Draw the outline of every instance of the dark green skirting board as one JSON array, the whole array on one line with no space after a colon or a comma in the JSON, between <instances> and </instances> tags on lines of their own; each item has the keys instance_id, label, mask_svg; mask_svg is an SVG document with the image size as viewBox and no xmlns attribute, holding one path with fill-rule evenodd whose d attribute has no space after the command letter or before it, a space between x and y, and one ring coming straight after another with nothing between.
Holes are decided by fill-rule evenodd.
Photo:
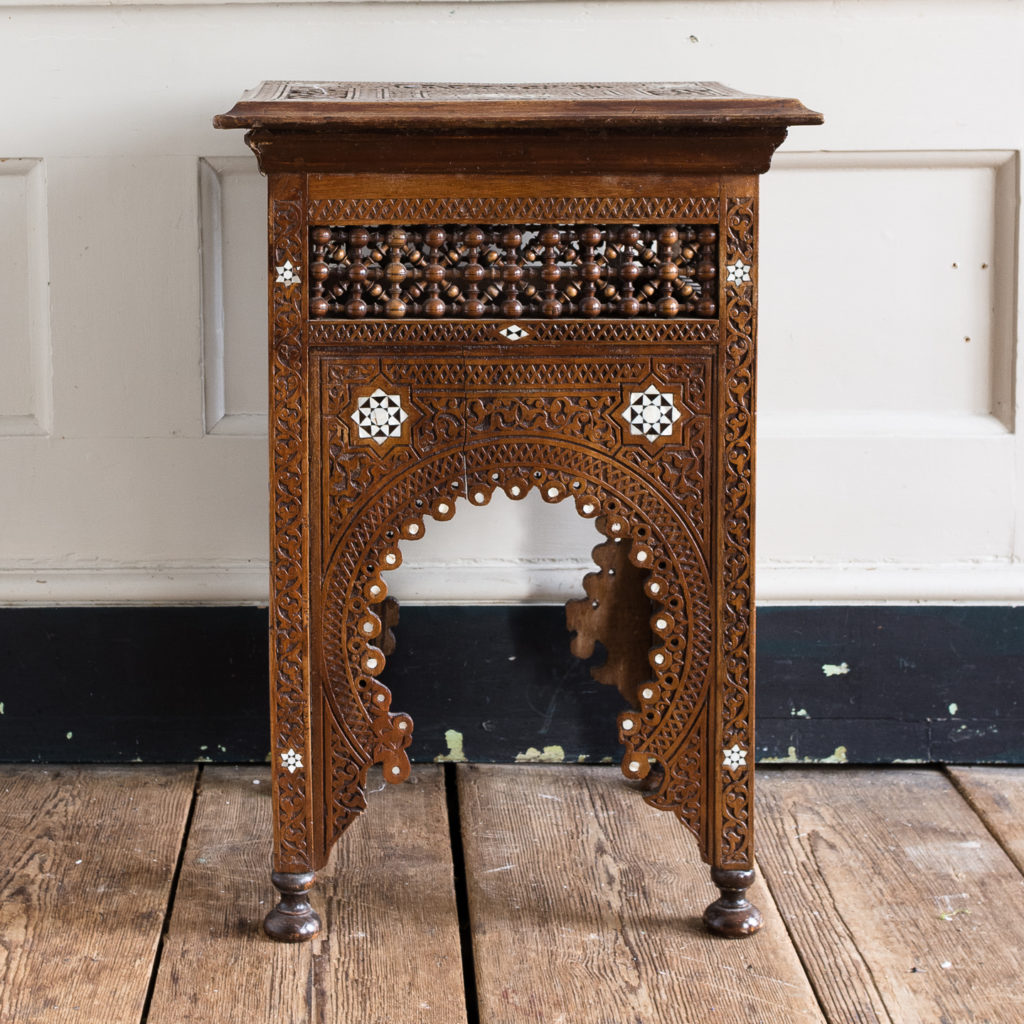
<instances>
[{"instance_id":1,"label":"dark green skirting board","mask_svg":"<svg viewBox=\"0 0 1024 1024\"><path fill-rule=\"evenodd\" d=\"M810 607L764 608L758 614L758 759L764 761L1024 763L1024 607ZM0 609L0 760L72 762L251 762L267 758L266 691L266 609L244 607L59 608ZM416 724L411 755L420 762L450 755L480 761L619 759L614 724L622 703L617 693L592 681L587 664L570 656L562 608L545 606L403 607L398 642L384 678L395 694L393 708L411 713Z\"/></svg>"}]
</instances>

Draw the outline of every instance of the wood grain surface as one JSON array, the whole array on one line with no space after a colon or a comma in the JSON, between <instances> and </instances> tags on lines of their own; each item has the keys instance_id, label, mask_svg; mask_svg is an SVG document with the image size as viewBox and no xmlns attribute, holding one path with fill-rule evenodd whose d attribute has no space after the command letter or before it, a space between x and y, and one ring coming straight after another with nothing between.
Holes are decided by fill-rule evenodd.
<instances>
[{"instance_id":1,"label":"wood grain surface","mask_svg":"<svg viewBox=\"0 0 1024 1024\"><path fill-rule=\"evenodd\" d=\"M260 924L274 894L269 879L271 804L267 769L219 767L205 770L148 1024L350 1022L354 1024L459 1024L466 1021L458 927L442 769L428 766L417 769L406 785L386 788L379 775L371 776L368 813L351 829L314 889L313 902L324 920L323 937L299 946L276 944L263 935Z\"/></svg>"},{"instance_id":2,"label":"wood grain surface","mask_svg":"<svg viewBox=\"0 0 1024 1024\"><path fill-rule=\"evenodd\" d=\"M970 767L950 767L948 771L957 787L1020 870L1024 873L1024 772L1010 768L974 766Z\"/></svg>"},{"instance_id":3,"label":"wood grain surface","mask_svg":"<svg viewBox=\"0 0 1024 1024\"><path fill-rule=\"evenodd\" d=\"M738 941L719 940L704 931L699 916L715 893L686 833L673 817L650 810L617 772L598 768L471 766L459 767L459 790L481 1024L755 1024L794 1024L824 1020L765 885L756 885L751 895L765 913L766 927L755 939Z\"/></svg>"},{"instance_id":4,"label":"wood grain surface","mask_svg":"<svg viewBox=\"0 0 1024 1024\"><path fill-rule=\"evenodd\" d=\"M81 767L3 766L0 770L0 1019L11 1024L135 1024L141 1019L193 792L195 767Z\"/></svg>"},{"instance_id":5,"label":"wood grain surface","mask_svg":"<svg viewBox=\"0 0 1024 1024\"><path fill-rule=\"evenodd\" d=\"M1020 974L1024 956L1024 879L994 839L981 828L975 814L944 775L936 771L824 771L820 769L764 773L759 789L759 862L830 1022L1019 1024L1024 1018Z\"/></svg>"}]
</instances>

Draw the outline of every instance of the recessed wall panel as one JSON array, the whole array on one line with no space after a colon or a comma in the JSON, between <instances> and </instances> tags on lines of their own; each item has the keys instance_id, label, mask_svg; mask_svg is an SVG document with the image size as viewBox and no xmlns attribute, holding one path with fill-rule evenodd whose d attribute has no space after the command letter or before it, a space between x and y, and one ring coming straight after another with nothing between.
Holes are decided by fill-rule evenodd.
<instances>
[{"instance_id":1,"label":"recessed wall panel","mask_svg":"<svg viewBox=\"0 0 1024 1024\"><path fill-rule=\"evenodd\" d=\"M1012 373L1013 237L996 226L1014 219L1015 197L1007 182L1012 153L986 152L781 154L762 184L760 406L764 431L795 434L877 433L879 424L892 434L977 433L982 427L970 420L993 418L1009 429L1009 392Z\"/></svg>"},{"instance_id":2,"label":"recessed wall panel","mask_svg":"<svg viewBox=\"0 0 1024 1024\"><path fill-rule=\"evenodd\" d=\"M255 160L249 157L201 159L199 163L202 229L205 420L208 434L261 434L266 432L266 250L265 231L266 183L257 170Z\"/></svg>"},{"instance_id":3,"label":"recessed wall panel","mask_svg":"<svg viewBox=\"0 0 1024 1024\"><path fill-rule=\"evenodd\" d=\"M0 160L0 283L0 333L2 337L3 371L0 375L0 435L45 433L49 430L50 410L50 347L48 305L49 301L46 226L46 201L44 168L41 160L29 159Z\"/></svg>"}]
</instances>

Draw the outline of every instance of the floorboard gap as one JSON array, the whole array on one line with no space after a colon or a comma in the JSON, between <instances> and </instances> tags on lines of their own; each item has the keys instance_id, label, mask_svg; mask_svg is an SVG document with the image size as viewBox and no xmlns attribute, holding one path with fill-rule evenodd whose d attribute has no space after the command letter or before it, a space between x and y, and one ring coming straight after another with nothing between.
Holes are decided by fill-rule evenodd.
<instances>
[{"instance_id":1,"label":"floorboard gap","mask_svg":"<svg viewBox=\"0 0 1024 1024\"><path fill-rule=\"evenodd\" d=\"M1024 866L1018 860L1013 850L1007 843L1005 838L991 822L974 797L961 781L950 769L957 767L971 767L964 765L947 765L942 766L945 775L959 795L965 802L985 830L1003 851L1020 873L1024 876Z\"/></svg>"},{"instance_id":2,"label":"floorboard gap","mask_svg":"<svg viewBox=\"0 0 1024 1024\"><path fill-rule=\"evenodd\" d=\"M457 771L457 764L444 764L445 778L445 788L456 901L459 923L463 981L464 986L467 1024L479 1024L480 1018L476 987L476 979L465 858L462 837Z\"/></svg>"},{"instance_id":3,"label":"floorboard gap","mask_svg":"<svg viewBox=\"0 0 1024 1024\"><path fill-rule=\"evenodd\" d=\"M150 1010L158 978L164 947L170 924L178 886L201 785L203 768L198 766L194 780L193 789L171 882L159 940L157 945L150 977L140 1019L140 1024L148 1024Z\"/></svg>"}]
</instances>

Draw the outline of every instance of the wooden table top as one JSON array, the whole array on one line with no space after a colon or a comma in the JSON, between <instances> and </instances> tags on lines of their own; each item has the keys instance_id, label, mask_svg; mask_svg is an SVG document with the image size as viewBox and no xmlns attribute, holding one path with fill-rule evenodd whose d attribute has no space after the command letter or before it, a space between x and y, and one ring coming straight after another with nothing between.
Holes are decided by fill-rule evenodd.
<instances>
[{"instance_id":1,"label":"wooden table top","mask_svg":"<svg viewBox=\"0 0 1024 1024\"><path fill-rule=\"evenodd\" d=\"M273 128L286 130L317 128L423 131L462 129L549 131L565 128L636 134L640 131L665 133L777 127L820 124L824 118L795 99L744 94L715 82L653 83L538 83L522 84L327 82L267 81L246 92L230 111L213 118L217 128Z\"/></svg>"}]
</instances>

